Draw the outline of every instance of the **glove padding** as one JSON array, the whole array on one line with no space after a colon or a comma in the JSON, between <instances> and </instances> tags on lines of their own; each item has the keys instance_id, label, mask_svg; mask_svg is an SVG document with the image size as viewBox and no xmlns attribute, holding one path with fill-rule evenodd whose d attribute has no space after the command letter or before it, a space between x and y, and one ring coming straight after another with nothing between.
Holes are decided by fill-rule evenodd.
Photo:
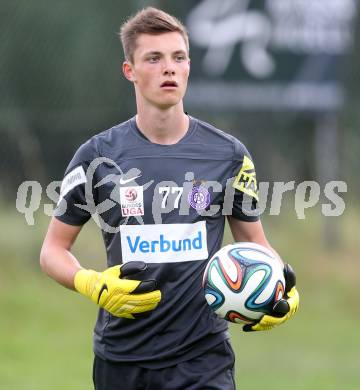
<instances>
[{"instance_id":1,"label":"glove padding","mask_svg":"<svg viewBox=\"0 0 360 390\"><path fill-rule=\"evenodd\" d=\"M295 314L298 309L299 305L299 295L297 290L295 286L296 284L296 277L294 272L292 268L289 264L285 264L284 269L285 287L285 291L284 298L275 303L272 315L264 315L258 323L254 324L248 324L243 327L244 332L270 330L275 327L285 322L289 319Z\"/></svg>"},{"instance_id":2,"label":"glove padding","mask_svg":"<svg viewBox=\"0 0 360 390\"><path fill-rule=\"evenodd\" d=\"M147 280L143 281L124 279L126 277L145 270L148 266L143 262L130 262L122 265L118 265L111 267L100 273L93 270L79 270L75 275L74 281L75 289L83 295L88 297L101 307L117 317L122 317L130 319L135 319L134 314L150 311L156 308L161 299L161 292L156 289L156 280Z\"/></svg>"}]
</instances>

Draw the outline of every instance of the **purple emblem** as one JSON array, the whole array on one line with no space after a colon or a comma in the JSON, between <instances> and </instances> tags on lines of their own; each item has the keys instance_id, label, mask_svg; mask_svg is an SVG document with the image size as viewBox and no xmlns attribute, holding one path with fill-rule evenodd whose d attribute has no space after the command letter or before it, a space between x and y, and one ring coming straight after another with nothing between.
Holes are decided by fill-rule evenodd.
<instances>
[{"instance_id":1,"label":"purple emblem","mask_svg":"<svg viewBox=\"0 0 360 390\"><path fill-rule=\"evenodd\" d=\"M188 195L188 200L191 207L197 210L202 210L207 208L210 204L210 194L207 188L200 186L202 185L196 185L198 186L193 186L192 190Z\"/></svg>"}]
</instances>

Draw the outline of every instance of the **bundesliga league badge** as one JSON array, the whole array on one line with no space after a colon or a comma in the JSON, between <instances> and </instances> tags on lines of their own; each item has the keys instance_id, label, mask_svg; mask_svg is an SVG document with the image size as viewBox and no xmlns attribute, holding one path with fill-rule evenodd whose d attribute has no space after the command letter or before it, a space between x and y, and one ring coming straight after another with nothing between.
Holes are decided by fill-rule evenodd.
<instances>
[{"instance_id":1,"label":"bundesliga league badge","mask_svg":"<svg viewBox=\"0 0 360 390\"><path fill-rule=\"evenodd\" d=\"M210 204L210 194L207 188L204 187L200 185L197 185L193 186L192 190L188 195L188 199L190 206L196 210L202 210L207 208Z\"/></svg>"},{"instance_id":2,"label":"bundesliga league badge","mask_svg":"<svg viewBox=\"0 0 360 390\"><path fill-rule=\"evenodd\" d=\"M134 186L132 187L120 187L120 198L122 217L130 216L139 216L144 215L143 186Z\"/></svg>"}]
</instances>

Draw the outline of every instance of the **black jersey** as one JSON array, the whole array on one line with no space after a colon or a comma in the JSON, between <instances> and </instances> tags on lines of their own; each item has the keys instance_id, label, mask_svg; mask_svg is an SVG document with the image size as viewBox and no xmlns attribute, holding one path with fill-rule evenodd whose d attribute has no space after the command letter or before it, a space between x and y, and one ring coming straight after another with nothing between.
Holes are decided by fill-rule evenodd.
<instances>
[{"instance_id":1,"label":"black jersey","mask_svg":"<svg viewBox=\"0 0 360 390\"><path fill-rule=\"evenodd\" d=\"M225 216L230 215L245 221L256 221L257 188L254 166L246 149L237 139L205 123L190 117L190 125L186 134L178 143L171 145L154 144L144 137L137 127L135 117L93 137L79 148L68 167L62 184L60 200L56 212L56 217L67 224L82 225L93 217L101 228L107 255L108 266L139 260L147 262L149 268L141 274L141 279L155 279L163 297L156 310L132 320L115 317L100 308L94 332L94 353L106 360L135 362L146 367L157 367L168 366L191 358L209 349L228 337L226 322L215 315L206 302L202 287L202 277L208 259L220 248L223 237Z\"/></svg>"}]
</instances>

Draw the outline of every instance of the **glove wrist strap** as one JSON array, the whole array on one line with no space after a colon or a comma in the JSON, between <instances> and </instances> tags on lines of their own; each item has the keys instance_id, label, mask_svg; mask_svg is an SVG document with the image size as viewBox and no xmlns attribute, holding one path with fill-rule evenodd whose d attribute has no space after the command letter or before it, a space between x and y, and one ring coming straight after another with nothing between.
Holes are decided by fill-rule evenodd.
<instances>
[{"instance_id":1,"label":"glove wrist strap","mask_svg":"<svg viewBox=\"0 0 360 390\"><path fill-rule=\"evenodd\" d=\"M95 283L96 283L99 277L99 273L93 270L80 269L75 275L74 280L74 286L77 291L83 295L89 297L90 299L93 292L95 287Z\"/></svg>"}]
</instances>

